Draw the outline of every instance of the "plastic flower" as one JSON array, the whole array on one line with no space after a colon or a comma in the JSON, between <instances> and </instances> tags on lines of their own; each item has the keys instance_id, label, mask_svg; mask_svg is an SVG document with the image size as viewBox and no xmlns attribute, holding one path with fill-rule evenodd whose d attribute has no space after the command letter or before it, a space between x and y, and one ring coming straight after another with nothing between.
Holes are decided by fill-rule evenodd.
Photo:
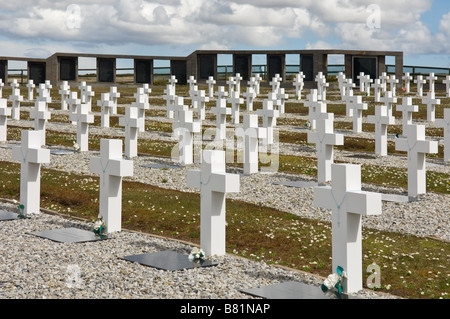
<instances>
[{"instance_id":1,"label":"plastic flower","mask_svg":"<svg viewBox=\"0 0 450 319\"><path fill-rule=\"evenodd\" d=\"M193 248L189 256L189 260L192 261L202 259L205 257L203 250L196 247L194 248Z\"/></svg>"}]
</instances>

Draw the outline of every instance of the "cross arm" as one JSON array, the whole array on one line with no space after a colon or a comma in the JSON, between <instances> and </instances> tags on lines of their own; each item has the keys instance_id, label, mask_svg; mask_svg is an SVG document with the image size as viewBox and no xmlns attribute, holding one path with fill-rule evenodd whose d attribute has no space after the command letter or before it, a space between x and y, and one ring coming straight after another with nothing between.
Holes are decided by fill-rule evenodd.
<instances>
[{"instance_id":1,"label":"cross arm","mask_svg":"<svg viewBox=\"0 0 450 319\"><path fill-rule=\"evenodd\" d=\"M382 212L382 199L380 193L360 191L352 191L347 193L346 203L347 211L353 213L364 215L380 215Z\"/></svg>"}]
</instances>

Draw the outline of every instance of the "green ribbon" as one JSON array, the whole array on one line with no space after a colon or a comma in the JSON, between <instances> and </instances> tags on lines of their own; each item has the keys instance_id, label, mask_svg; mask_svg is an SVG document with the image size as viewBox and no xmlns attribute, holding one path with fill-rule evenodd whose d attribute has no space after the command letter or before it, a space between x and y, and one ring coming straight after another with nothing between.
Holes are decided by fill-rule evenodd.
<instances>
[{"instance_id":1,"label":"green ribbon","mask_svg":"<svg viewBox=\"0 0 450 319\"><path fill-rule=\"evenodd\" d=\"M20 215L19 213L18 218L26 218L26 217L23 213L24 207L25 206L21 204L17 206L20 211Z\"/></svg>"},{"instance_id":2,"label":"green ribbon","mask_svg":"<svg viewBox=\"0 0 450 319\"><path fill-rule=\"evenodd\" d=\"M100 237L100 239L103 239L103 234L102 236L103 229L103 225L98 228L100 229L94 229L94 233Z\"/></svg>"},{"instance_id":3,"label":"green ribbon","mask_svg":"<svg viewBox=\"0 0 450 319\"><path fill-rule=\"evenodd\" d=\"M341 279L335 284L334 288L338 289L337 290L336 295L339 299L343 291L342 284L342 279ZM340 266L338 266L336 270L338 275L342 278L343 276L343 268ZM321 286L321 290L325 293L329 290L323 283Z\"/></svg>"}]
</instances>

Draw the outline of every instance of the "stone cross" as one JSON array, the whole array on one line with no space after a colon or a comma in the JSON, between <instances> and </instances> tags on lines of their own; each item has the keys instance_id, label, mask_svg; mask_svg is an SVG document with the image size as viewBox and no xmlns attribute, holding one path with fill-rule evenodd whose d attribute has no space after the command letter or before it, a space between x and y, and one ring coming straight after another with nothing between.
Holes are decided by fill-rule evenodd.
<instances>
[{"instance_id":1,"label":"stone cross","mask_svg":"<svg viewBox=\"0 0 450 319\"><path fill-rule=\"evenodd\" d=\"M327 112L327 106L324 102L318 101L318 96L317 89L311 89L309 95L307 95L307 99L304 103L304 106L309 108L308 114L308 118L311 125L311 129L315 129L316 127L316 120L320 118L327 117L328 117Z\"/></svg>"},{"instance_id":2,"label":"stone cross","mask_svg":"<svg viewBox=\"0 0 450 319\"><path fill-rule=\"evenodd\" d=\"M235 82L235 90L240 94L241 90L240 92L240 86L241 82L243 79L243 77L239 74L241 73L236 73L234 78Z\"/></svg>"},{"instance_id":3,"label":"stone cross","mask_svg":"<svg viewBox=\"0 0 450 319\"><path fill-rule=\"evenodd\" d=\"M347 105L348 107L351 111L353 119L353 132L356 133L361 133L362 131L362 111L368 109L368 105L367 103L363 103L362 98L362 96L358 95L360 96L349 96L347 100Z\"/></svg>"},{"instance_id":4,"label":"stone cross","mask_svg":"<svg viewBox=\"0 0 450 319\"><path fill-rule=\"evenodd\" d=\"M386 92L387 88L387 81L389 78L389 77L386 72L382 72L382 74L379 78L381 82L382 86L382 91L383 93Z\"/></svg>"},{"instance_id":5,"label":"stone cross","mask_svg":"<svg viewBox=\"0 0 450 319\"><path fill-rule=\"evenodd\" d=\"M331 164L333 164L334 158L334 145L344 145L344 138L343 134L334 133L334 113L327 113L328 118L322 118L317 120L317 127L315 132L308 132L307 137L307 142L316 144L317 159L318 181L320 183L324 183L331 180Z\"/></svg>"},{"instance_id":6,"label":"stone cross","mask_svg":"<svg viewBox=\"0 0 450 319\"><path fill-rule=\"evenodd\" d=\"M256 78L253 76L252 78L251 76L248 82L248 86L253 89L253 91L256 93L254 94L258 94L256 92L256 87L257 83Z\"/></svg>"},{"instance_id":7,"label":"stone cross","mask_svg":"<svg viewBox=\"0 0 450 319\"><path fill-rule=\"evenodd\" d=\"M402 78L404 80L405 86L405 93L410 93L410 83L412 79L413 81L413 77L409 74L411 73L409 73L408 72L404 74Z\"/></svg>"},{"instance_id":8,"label":"stone cross","mask_svg":"<svg viewBox=\"0 0 450 319\"><path fill-rule=\"evenodd\" d=\"M85 100L85 102L89 107L91 111L92 102L92 98L95 96L95 92L93 91L91 86L87 86L86 90L84 92Z\"/></svg>"},{"instance_id":9,"label":"stone cross","mask_svg":"<svg viewBox=\"0 0 450 319\"><path fill-rule=\"evenodd\" d=\"M275 77L273 77L271 82L269 83L272 87L272 91L273 93L277 93L280 88L281 81L282 79L279 74L276 74Z\"/></svg>"},{"instance_id":10,"label":"stone cross","mask_svg":"<svg viewBox=\"0 0 450 319\"><path fill-rule=\"evenodd\" d=\"M194 76L191 75L187 81L189 85L189 91L193 90L196 83L196 81L194 77Z\"/></svg>"},{"instance_id":11,"label":"stone cross","mask_svg":"<svg viewBox=\"0 0 450 319\"><path fill-rule=\"evenodd\" d=\"M205 115L205 113L206 103L209 102L209 97L205 95L205 91L203 90L199 90L196 95L192 97L192 104L196 106L197 112L198 120L205 120L206 113Z\"/></svg>"},{"instance_id":12,"label":"stone cross","mask_svg":"<svg viewBox=\"0 0 450 319\"><path fill-rule=\"evenodd\" d=\"M240 121L239 115L240 113L240 104L243 104L244 102L243 98L240 98L240 95L238 91L233 91L227 101L231 104L231 108L232 122L234 124L238 124Z\"/></svg>"},{"instance_id":13,"label":"stone cross","mask_svg":"<svg viewBox=\"0 0 450 319\"><path fill-rule=\"evenodd\" d=\"M138 112L138 108L133 106L125 107L125 116L120 118L119 119L119 125L125 127L125 156L128 158L132 158L138 156L138 142L137 144L138 136L139 125Z\"/></svg>"},{"instance_id":14,"label":"stone cross","mask_svg":"<svg viewBox=\"0 0 450 319\"><path fill-rule=\"evenodd\" d=\"M346 77L344 73L343 72L339 72L337 77L339 89L340 90L341 98L343 100L346 95L346 87L344 85L346 81Z\"/></svg>"},{"instance_id":15,"label":"stone cross","mask_svg":"<svg viewBox=\"0 0 450 319\"><path fill-rule=\"evenodd\" d=\"M91 157L90 162L90 172L100 174L100 185L99 214L104 220L106 225L105 229L107 233L121 231L122 199L122 178L126 176L133 176L133 160L124 160L122 157L122 141L117 139L100 139L100 157Z\"/></svg>"},{"instance_id":16,"label":"stone cross","mask_svg":"<svg viewBox=\"0 0 450 319\"><path fill-rule=\"evenodd\" d=\"M33 96L35 85L33 81L33 80L29 79L31 80L28 80L28 82L26 86L28 89L28 101L32 101L34 98Z\"/></svg>"},{"instance_id":17,"label":"stone cross","mask_svg":"<svg viewBox=\"0 0 450 319\"><path fill-rule=\"evenodd\" d=\"M289 97L289 95L287 94L285 94L285 89L283 88L279 88L278 92L276 93L276 97L280 102L279 106L280 114L284 114L285 112L285 99L286 101Z\"/></svg>"},{"instance_id":18,"label":"stone cross","mask_svg":"<svg viewBox=\"0 0 450 319\"><path fill-rule=\"evenodd\" d=\"M111 114L116 115L117 113L117 109L118 99L121 95L120 92L117 91L117 87L116 86L112 86L110 89L110 98L112 102Z\"/></svg>"},{"instance_id":19,"label":"stone cross","mask_svg":"<svg viewBox=\"0 0 450 319\"><path fill-rule=\"evenodd\" d=\"M81 103L81 99L78 99L77 96L77 92L75 91L71 91L69 97L68 101L69 111L69 117L70 119L70 115L73 114L77 113L77 109L78 107ZM74 125L78 124L74 121L70 120L70 123ZM87 106L88 108L90 107L88 106Z\"/></svg>"},{"instance_id":20,"label":"stone cross","mask_svg":"<svg viewBox=\"0 0 450 319\"><path fill-rule=\"evenodd\" d=\"M450 161L450 108L445 108L444 111L444 115L442 119L437 119L435 123L436 127L443 128L444 132L444 161L446 162Z\"/></svg>"},{"instance_id":21,"label":"stone cross","mask_svg":"<svg viewBox=\"0 0 450 319\"><path fill-rule=\"evenodd\" d=\"M436 105L440 105L441 103L440 99L436 99L435 96L435 92L433 91L428 91L426 97L422 98L422 103L427 105L427 121L434 122L435 122L435 107Z\"/></svg>"},{"instance_id":22,"label":"stone cross","mask_svg":"<svg viewBox=\"0 0 450 319\"><path fill-rule=\"evenodd\" d=\"M258 96L260 93L260 84L262 80L262 76L261 78L260 74L256 74L254 75L256 83L255 86L255 91Z\"/></svg>"},{"instance_id":23,"label":"stone cross","mask_svg":"<svg viewBox=\"0 0 450 319\"><path fill-rule=\"evenodd\" d=\"M417 85L417 95L421 97L423 96L423 86L426 82L426 80L424 80L422 75L418 75L414 81Z\"/></svg>"},{"instance_id":24,"label":"stone cross","mask_svg":"<svg viewBox=\"0 0 450 319\"><path fill-rule=\"evenodd\" d=\"M23 212L25 215L30 214L40 214L40 172L41 164L48 163L50 162L50 150L41 148L41 137L39 131L25 130L21 130L21 146L12 146L12 158L15 160L20 161L21 165L20 184L20 204L25 206Z\"/></svg>"},{"instance_id":25,"label":"stone cross","mask_svg":"<svg viewBox=\"0 0 450 319\"><path fill-rule=\"evenodd\" d=\"M304 86L304 82L305 74L304 76L303 72L300 72L298 73L297 73L294 79L293 86L295 87L296 99L299 100L301 99L302 90L303 90Z\"/></svg>"},{"instance_id":26,"label":"stone cross","mask_svg":"<svg viewBox=\"0 0 450 319\"><path fill-rule=\"evenodd\" d=\"M362 282L363 278L362 267L362 216L371 215L380 215L382 212L382 199L381 194L371 192L361 191L361 166L353 164L332 164L332 171L331 186L320 186L314 187L314 205L326 209L332 209L332 269L336 269L341 266L347 274L347 278L343 283L343 292L348 293L354 293L363 289Z\"/></svg>"},{"instance_id":27,"label":"stone cross","mask_svg":"<svg viewBox=\"0 0 450 319\"><path fill-rule=\"evenodd\" d=\"M382 99L381 97L381 102L385 104L383 105L386 105L389 118L390 117L392 117L393 111L393 106L394 102L396 105L397 101L397 98L393 96L392 92L390 91L386 91Z\"/></svg>"},{"instance_id":28,"label":"stone cross","mask_svg":"<svg viewBox=\"0 0 450 319\"><path fill-rule=\"evenodd\" d=\"M12 101L12 119L15 120L20 120L20 102L23 101L23 96L20 95L20 89L16 88L13 88L12 91L12 95L9 96L9 100Z\"/></svg>"},{"instance_id":29,"label":"stone cross","mask_svg":"<svg viewBox=\"0 0 450 319\"><path fill-rule=\"evenodd\" d=\"M380 102L381 92L383 89L383 84L382 84L380 79L375 79L374 81L374 85L373 83L372 88L374 88L374 101L376 102Z\"/></svg>"},{"instance_id":30,"label":"stone cross","mask_svg":"<svg viewBox=\"0 0 450 319\"><path fill-rule=\"evenodd\" d=\"M20 85L17 81L17 79L13 79L13 82L12 80L11 85L12 89L19 89L20 87Z\"/></svg>"},{"instance_id":31,"label":"stone cross","mask_svg":"<svg viewBox=\"0 0 450 319\"><path fill-rule=\"evenodd\" d=\"M412 123L412 112L418 112L418 106L416 105L412 105L412 97L408 97L404 96L402 99L402 104L396 106L396 110L402 112L402 125L403 135L406 136L407 132L407 126Z\"/></svg>"},{"instance_id":32,"label":"stone cross","mask_svg":"<svg viewBox=\"0 0 450 319\"><path fill-rule=\"evenodd\" d=\"M447 75L445 79L441 82L446 85L446 96L447 98L450 97L450 75ZM0 86L0 91L1 91L1 87ZM0 98L1 96L1 92L0 93Z\"/></svg>"},{"instance_id":33,"label":"stone cross","mask_svg":"<svg viewBox=\"0 0 450 319\"><path fill-rule=\"evenodd\" d=\"M426 153L438 153L438 141L429 141L425 140L425 125L407 125L407 138L397 138L395 141L395 146L396 150L407 152L408 168L408 197L416 197L420 194L426 193Z\"/></svg>"},{"instance_id":34,"label":"stone cross","mask_svg":"<svg viewBox=\"0 0 450 319\"><path fill-rule=\"evenodd\" d=\"M256 97L256 92L255 92L253 87L249 86L248 88L247 86L247 91L243 93L244 98L245 96L246 102L246 107L247 111L253 111L253 102Z\"/></svg>"},{"instance_id":35,"label":"stone cross","mask_svg":"<svg viewBox=\"0 0 450 319\"><path fill-rule=\"evenodd\" d=\"M143 85L144 93L146 96L146 102L148 102L149 95L152 91L151 88L150 88L148 83L144 83Z\"/></svg>"},{"instance_id":36,"label":"stone cross","mask_svg":"<svg viewBox=\"0 0 450 319\"><path fill-rule=\"evenodd\" d=\"M250 114L246 113L248 114L244 114L244 122L242 127L236 128L236 136L242 136L243 140L243 169L244 175L249 175L258 172L258 168L259 162L258 163L259 146L258 142L262 137L266 135L266 129L258 126L258 114Z\"/></svg>"},{"instance_id":37,"label":"stone cross","mask_svg":"<svg viewBox=\"0 0 450 319\"><path fill-rule=\"evenodd\" d=\"M216 100L216 106L211 108L211 112L215 114L216 118L216 133L215 140L222 140L226 139L226 116L231 114L231 108L227 108L226 101L224 98L227 94L223 86L219 86L219 91L216 92L217 99Z\"/></svg>"},{"instance_id":38,"label":"stone cross","mask_svg":"<svg viewBox=\"0 0 450 319\"><path fill-rule=\"evenodd\" d=\"M395 124L395 118L390 114L386 105L375 105L375 115L371 115L367 116L367 122L375 124L375 153L380 156L387 156L387 126Z\"/></svg>"},{"instance_id":39,"label":"stone cross","mask_svg":"<svg viewBox=\"0 0 450 319\"><path fill-rule=\"evenodd\" d=\"M428 77L427 78L428 82L429 80L429 91L434 93L435 91L435 81L437 81L438 80L437 75L436 77L434 73L430 73Z\"/></svg>"},{"instance_id":40,"label":"stone cross","mask_svg":"<svg viewBox=\"0 0 450 319\"><path fill-rule=\"evenodd\" d=\"M70 86L68 85L68 81L63 81L60 87L59 93L61 96L61 110L66 110L68 109L67 102L68 99L70 94Z\"/></svg>"},{"instance_id":41,"label":"stone cross","mask_svg":"<svg viewBox=\"0 0 450 319\"><path fill-rule=\"evenodd\" d=\"M166 101L167 115L167 118L172 119L174 118L174 107L176 95L175 94L175 90L171 84L167 84L165 91L164 89L164 93L163 97Z\"/></svg>"},{"instance_id":42,"label":"stone cross","mask_svg":"<svg viewBox=\"0 0 450 319\"><path fill-rule=\"evenodd\" d=\"M145 94L144 88L137 88L137 93L134 94L135 100L131 105L138 108L139 120L140 124L139 125L139 131L141 132L145 131L145 109L149 109L148 96L148 94L146 98L146 92Z\"/></svg>"},{"instance_id":43,"label":"stone cross","mask_svg":"<svg viewBox=\"0 0 450 319\"><path fill-rule=\"evenodd\" d=\"M209 76L207 81L206 82L208 86L208 96L209 98L213 98L214 96L214 84L216 84L216 80L214 80L213 76Z\"/></svg>"},{"instance_id":44,"label":"stone cross","mask_svg":"<svg viewBox=\"0 0 450 319\"><path fill-rule=\"evenodd\" d=\"M80 105L79 101L78 104L75 108L75 112L69 114L69 119L72 123L76 123L77 127L77 143L79 146L79 152L89 151L89 134L88 132L90 123L94 123L94 115L90 111L90 106L84 103ZM76 91L71 93L77 93Z\"/></svg>"},{"instance_id":45,"label":"stone cross","mask_svg":"<svg viewBox=\"0 0 450 319\"><path fill-rule=\"evenodd\" d=\"M398 78L397 80L395 75L391 75L389 79L387 81L390 85L391 93L392 91L393 96L396 96L396 84L400 83Z\"/></svg>"},{"instance_id":46,"label":"stone cross","mask_svg":"<svg viewBox=\"0 0 450 319\"><path fill-rule=\"evenodd\" d=\"M358 78L360 82L360 92L365 92L365 81L361 81L366 78L365 77L364 72L359 72L361 73L357 76L357 80Z\"/></svg>"},{"instance_id":47,"label":"stone cross","mask_svg":"<svg viewBox=\"0 0 450 319\"><path fill-rule=\"evenodd\" d=\"M373 81L370 77L370 75L366 75L361 78L360 83L364 84L363 85L363 88L362 92L365 92L367 96L370 96L370 84L374 82Z\"/></svg>"},{"instance_id":48,"label":"stone cross","mask_svg":"<svg viewBox=\"0 0 450 319\"><path fill-rule=\"evenodd\" d=\"M7 141L7 117L12 115L11 114L11 108L7 108L7 99L0 98L0 141Z\"/></svg>"},{"instance_id":49,"label":"stone cross","mask_svg":"<svg viewBox=\"0 0 450 319\"><path fill-rule=\"evenodd\" d=\"M50 80L45 80L45 87L47 91L49 97L50 95L51 97L51 92L52 86Z\"/></svg>"},{"instance_id":50,"label":"stone cross","mask_svg":"<svg viewBox=\"0 0 450 319\"><path fill-rule=\"evenodd\" d=\"M208 257L214 255L221 256L226 254L226 194L232 192L239 192L240 188L240 180L238 174L228 174L225 170L225 151L219 150L204 150L202 153L202 162L200 170L192 171L187 171L187 187L200 188L200 194L201 202L200 209L201 213L200 222L200 246Z\"/></svg>"},{"instance_id":51,"label":"stone cross","mask_svg":"<svg viewBox=\"0 0 450 319\"><path fill-rule=\"evenodd\" d=\"M52 102L52 99L50 95L49 91L46 87L44 83L40 83L38 89L38 95L36 99L37 100L46 102L47 104Z\"/></svg>"},{"instance_id":52,"label":"stone cross","mask_svg":"<svg viewBox=\"0 0 450 319\"><path fill-rule=\"evenodd\" d=\"M183 109L178 111L178 119L173 122L173 128L175 135L179 137L178 149L174 148L172 151L172 157L174 161L178 162L182 165L193 164L194 133L201 133L201 121L193 121L193 111L188 109ZM175 152L178 151L178 154Z\"/></svg>"},{"instance_id":53,"label":"stone cross","mask_svg":"<svg viewBox=\"0 0 450 319\"><path fill-rule=\"evenodd\" d=\"M266 138L263 139L264 145L269 145L273 144L274 141L273 136L273 130L276 125L276 120L278 116L279 118L279 111L275 109L274 110L273 101L268 99L264 99L266 100L263 100L263 108L257 110L257 114L263 118L263 128L266 128Z\"/></svg>"},{"instance_id":54,"label":"stone cross","mask_svg":"<svg viewBox=\"0 0 450 319\"><path fill-rule=\"evenodd\" d=\"M354 89L356 85L355 82L354 84L352 79L346 79L343 84L346 96L353 95L353 87Z\"/></svg>"},{"instance_id":55,"label":"stone cross","mask_svg":"<svg viewBox=\"0 0 450 319\"><path fill-rule=\"evenodd\" d=\"M169 80L168 81L169 83L172 87L175 92L176 89L176 83L178 83L178 80L177 80L175 75L171 75Z\"/></svg>"},{"instance_id":56,"label":"stone cross","mask_svg":"<svg viewBox=\"0 0 450 319\"><path fill-rule=\"evenodd\" d=\"M30 113L30 118L34 119L34 129L40 133L41 139L41 145L45 145L46 143L46 125L47 121L51 118L51 114L48 110L46 101L39 101L37 100L33 109Z\"/></svg>"},{"instance_id":57,"label":"stone cross","mask_svg":"<svg viewBox=\"0 0 450 319\"><path fill-rule=\"evenodd\" d=\"M171 124L177 123L179 116L179 112L182 111L190 109L189 106L184 104L184 99L183 97L175 96L175 101L172 107L170 104L169 111L173 111L174 119L173 123Z\"/></svg>"},{"instance_id":58,"label":"stone cross","mask_svg":"<svg viewBox=\"0 0 450 319\"><path fill-rule=\"evenodd\" d=\"M235 77L230 76L228 80L227 79L226 83L229 87L228 93L230 97L232 96L232 92L234 92L234 89L236 82L234 78ZM240 93L239 91L238 93Z\"/></svg>"},{"instance_id":59,"label":"stone cross","mask_svg":"<svg viewBox=\"0 0 450 319\"><path fill-rule=\"evenodd\" d=\"M318 92L317 97L318 95L318 100L326 100L326 88L329 87L329 83L326 82L326 79L322 72L319 72L315 79L317 83L317 88Z\"/></svg>"},{"instance_id":60,"label":"stone cross","mask_svg":"<svg viewBox=\"0 0 450 319\"><path fill-rule=\"evenodd\" d=\"M110 99L110 94L108 93L102 93L101 96L101 100L97 100L97 106L101 106L101 127L108 128L110 125L110 118L111 108L113 107L113 103Z\"/></svg>"},{"instance_id":61,"label":"stone cross","mask_svg":"<svg viewBox=\"0 0 450 319\"><path fill-rule=\"evenodd\" d=\"M2 78L0 78L0 98L4 97L3 96L2 91L3 93L3 88L5 84L5 82L4 84Z\"/></svg>"},{"instance_id":62,"label":"stone cross","mask_svg":"<svg viewBox=\"0 0 450 319\"><path fill-rule=\"evenodd\" d=\"M86 103L85 90L86 92L87 86L85 81L81 81L79 86L78 87L80 91L80 97L81 103Z\"/></svg>"}]
</instances>

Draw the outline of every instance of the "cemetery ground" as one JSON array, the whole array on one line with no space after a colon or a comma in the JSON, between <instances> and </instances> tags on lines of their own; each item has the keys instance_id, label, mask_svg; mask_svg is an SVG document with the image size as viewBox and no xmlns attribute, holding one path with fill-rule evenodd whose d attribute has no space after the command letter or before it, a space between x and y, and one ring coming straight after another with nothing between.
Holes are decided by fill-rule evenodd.
<instances>
[{"instance_id":1,"label":"cemetery ground","mask_svg":"<svg viewBox=\"0 0 450 319\"><path fill-rule=\"evenodd\" d=\"M227 253L310 273L323 277L333 272L331 268L331 225L324 210L312 207L312 189L294 189L279 185L267 186L271 178L314 181L317 176L317 160L314 146L307 143L308 110L302 102L291 98L286 103L286 114L277 119L280 147L278 170L273 174L258 174L240 177L245 189L241 193L227 195L226 218ZM377 223L383 223L382 216L371 224L363 224L363 282L366 288L366 280L370 274L364 271L371 264L379 264L381 271L381 287L375 290L406 298L449 298L450 284L449 261L450 253L448 216L434 216L442 221L442 226L434 233L425 233L420 236L410 234L404 225L409 210L422 210L428 214L433 214L433 207L429 207L429 198L447 205L450 199L450 168L443 164L443 145L439 144L438 154L427 154L427 194L421 195L419 202L403 203L382 203L405 210L403 220L399 219L389 231L377 229ZM126 229L179 240L199 245L200 200L198 191L187 189L185 179L185 170L179 167L172 170L171 153L177 142L171 138L172 122L167 118L162 86L153 86L149 97L150 109L146 111L146 131L139 134L138 147L139 157L135 159L135 175L123 180L122 225ZM101 138L123 138L123 128L119 126L118 116L111 116L109 128L100 128L100 117L96 115L94 123L90 125L89 152L53 157L51 163L43 166L41 180L41 208L61 214L68 218L81 218L87 221L94 221L98 214L99 177L89 172L88 161L91 154L98 154ZM345 103L341 101L338 91L329 91L327 98L327 111L335 114L334 130L346 133L343 146L335 146L335 163L351 162L361 164L363 187L369 190L377 189L404 195L407 187L407 167L399 164L407 154L395 150L393 138L388 141L388 158L375 157L374 125L363 121L363 134L352 134L352 120L346 117ZM51 90L53 103L48 104L53 113L47 127L46 141L48 147L61 146L71 150L76 140L76 126L70 126L67 111L60 111L58 88ZM6 200L19 200L20 176L20 165L7 157L8 148L4 148L0 164L0 197ZM21 121L8 121L8 144L20 143L20 130L34 128L28 112L35 103L23 101L21 105ZM121 96L118 100L118 114L124 115L124 106L133 103L136 86L118 87ZM96 106L101 93L109 91L109 87L93 86L95 93L92 103L92 111L98 115L100 108ZM450 106L450 98L441 97L444 93L438 91L441 104L436 106L436 118L442 118L444 108ZM426 137L436 139L443 136L443 129L427 124ZM370 96L365 98L369 105L368 110L363 111L364 116L374 114L376 102ZM401 134L401 122L388 126L388 135ZM207 113L203 130L214 127L214 115ZM412 115L415 121L426 121L426 108ZM227 172L241 173L241 164L227 164ZM188 86L177 85L177 95L188 96ZM149 162L165 163L159 168L142 168ZM257 99L254 103L254 110L262 107L262 101ZM261 153L260 166L269 165L265 160L265 155ZM267 96L268 88L262 88L260 96ZM259 182L268 190L254 189ZM216 104L212 101L207 103L207 110ZM413 94L413 104L421 104ZM394 110L392 114L398 118L402 115ZM4 88L4 97L9 95L8 88ZM26 88L21 87L22 93L26 97ZM185 104L190 105L190 99L185 97ZM302 210L303 214L295 214L294 210ZM420 225L416 225L416 233L420 233ZM292 97L294 89L286 91Z\"/></svg>"}]
</instances>

